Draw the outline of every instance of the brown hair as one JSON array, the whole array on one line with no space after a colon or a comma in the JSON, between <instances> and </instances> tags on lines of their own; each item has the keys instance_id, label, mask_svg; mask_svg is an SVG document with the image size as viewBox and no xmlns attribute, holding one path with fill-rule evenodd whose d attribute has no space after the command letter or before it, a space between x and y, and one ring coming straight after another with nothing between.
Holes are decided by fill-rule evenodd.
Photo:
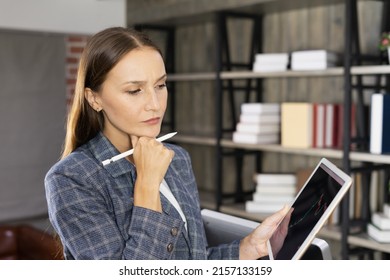
<instances>
[{"instance_id":1,"label":"brown hair","mask_svg":"<svg viewBox=\"0 0 390 280\"><path fill-rule=\"evenodd\" d=\"M133 50L144 46L153 48L161 54L159 49L145 34L132 29L120 27L112 27L99 32L92 36L87 43L80 59L74 97L72 106L68 115L65 141L62 156L64 158L80 146L84 144L94 137L103 127L103 116L102 112L97 112L89 105L84 96L85 87L97 92L100 90L102 85L111 69L119 62L124 55Z\"/></svg>"}]
</instances>

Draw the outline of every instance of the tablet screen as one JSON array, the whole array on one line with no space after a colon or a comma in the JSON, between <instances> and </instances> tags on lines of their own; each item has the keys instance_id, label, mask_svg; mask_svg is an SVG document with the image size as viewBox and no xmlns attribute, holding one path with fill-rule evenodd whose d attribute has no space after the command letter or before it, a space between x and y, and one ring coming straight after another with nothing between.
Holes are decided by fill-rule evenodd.
<instances>
[{"instance_id":1,"label":"tablet screen","mask_svg":"<svg viewBox=\"0 0 390 280\"><path fill-rule=\"evenodd\" d=\"M309 246L316 233L324 223L337 205L346 190L340 192L343 186L345 190L351 184L345 185L346 182L330 169L327 165L320 163L314 171L304 186L298 194L292 206L291 216L287 215L279 226L280 227L287 224L288 218L290 218L287 228L287 234L282 244L281 240L276 233L281 232L276 230L273 236L270 240L270 247L273 249L269 256L277 260L290 260L294 258L299 250L303 251ZM337 196L336 200L331 206L331 204ZM306 248L300 248L304 244ZM317 231L313 231L316 227Z\"/></svg>"}]
</instances>

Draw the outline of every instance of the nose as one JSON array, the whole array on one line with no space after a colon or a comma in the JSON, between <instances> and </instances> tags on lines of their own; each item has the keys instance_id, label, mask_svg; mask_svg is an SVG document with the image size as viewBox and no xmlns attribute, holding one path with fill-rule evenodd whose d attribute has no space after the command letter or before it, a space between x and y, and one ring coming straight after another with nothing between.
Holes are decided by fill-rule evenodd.
<instances>
[{"instance_id":1,"label":"nose","mask_svg":"<svg viewBox=\"0 0 390 280\"><path fill-rule=\"evenodd\" d=\"M158 93L156 92L154 88L148 91L146 103L145 109L149 111L150 110L156 111L160 109L160 101L158 97Z\"/></svg>"}]
</instances>

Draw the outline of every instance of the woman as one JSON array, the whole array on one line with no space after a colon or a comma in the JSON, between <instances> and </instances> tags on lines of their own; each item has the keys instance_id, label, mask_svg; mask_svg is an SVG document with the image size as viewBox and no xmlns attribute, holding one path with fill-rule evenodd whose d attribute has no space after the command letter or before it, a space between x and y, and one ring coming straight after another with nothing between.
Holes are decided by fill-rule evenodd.
<instances>
[{"instance_id":1,"label":"woman","mask_svg":"<svg viewBox=\"0 0 390 280\"><path fill-rule=\"evenodd\" d=\"M197 189L189 156L186 151L176 145L164 144L154 140L159 133L167 102L166 71L160 50L143 34L126 28L109 28L98 33L89 40L81 58L78 73L74 101L68 117L67 131L62 159L50 169L45 179L45 184L50 220L62 241L65 259L256 259L267 255L266 242L287 211L287 207L267 219L251 234L242 240L212 248L208 248L201 216ZM133 155L104 166L101 162L134 147Z\"/></svg>"}]
</instances>

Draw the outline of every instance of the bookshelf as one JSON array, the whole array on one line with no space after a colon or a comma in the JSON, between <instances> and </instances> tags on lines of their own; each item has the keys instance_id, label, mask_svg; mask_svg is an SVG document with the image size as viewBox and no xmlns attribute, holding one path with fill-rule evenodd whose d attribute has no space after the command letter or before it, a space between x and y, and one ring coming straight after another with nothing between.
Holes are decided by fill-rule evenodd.
<instances>
[{"instance_id":1,"label":"bookshelf","mask_svg":"<svg viewBox=\"0 0 390 280\"><path fill-rule=\"evenodd\" d=\"M225 1L214 1L207 10L200 7L194 7L194 14L190 15L185 11L179 16L171 14L168 10L161 14L160 18L154 18L143 15L141 19L134 18L132 24L140 25L165 26L178 26L210 21L214 22L219 31L215 39L216 54L217 60L215 70L181 73L173 71L168 74L168 81L173 84L178 83L193 83L202 82L215 83L215 90L214 97L216 118L215 123L215 133L203 135L189 135L180 134L175 137L174 141L178 143L216 148L216 164L215 171L217 175L216 182L216 206L220 211L256 220L263 220L264 216L257 214L246 213L241 203L235 203L230 205L223 203L222 163L225 157L224 150L254 152L269 152L283 154L302 155L310 157L324 157L341 160L344 168L347 173L351 172L351 162L360 162L378 164L390 164L390 156L384 155L375 155L365 152L359 152L351 151L349 145L351 141L349 134L344 140L344 148L339 150L335 149L298 149L286 148L279 145L255 145L236 143L232 141L229 132L225 132L222 119L224 114L222 104L227 90L235 91L230 82L240 80L258 82L257 89L261 87L261 82L266 79L339 78L344 81L344 95L345 109L350 110L352 86L352 79L356 77L380 75L390 75L390 65L372 65L356 66L351 63L353 37L355 33L353 16L350 12L355 9L358 0L334 0L328 1L322 0L314 1L300 0L284 1L280 0L266 1L259 0L257 1L233 1L227 5ZM319 71L306 71L256 72L251 71L246 64L241 71L233 70L233 63L228 59L227 67L224 51L226 51L224 30L226 23L222 22L225 15L230 13L234 16L251 13L255 10L262 14L277 12L281 10L300 9L324 5L330 5L342 2L346 7L345 15L347 19L345 28L344 45L344 66L331 68ZM348 218L343 220L341 228L326 228L321 234L340 241L342 245L342 259L348 259L348 245L358 246L387 253L390 252L389 246L376 243L364 235L350 235L348 231L349 223ZM348 128L350 124L347 118L345 127ZM344 207L348 209L348 200ZM212 203L207 205L212 208ZM255 44L261 45L261 41Z\"/></svg>"}]
</instances>

